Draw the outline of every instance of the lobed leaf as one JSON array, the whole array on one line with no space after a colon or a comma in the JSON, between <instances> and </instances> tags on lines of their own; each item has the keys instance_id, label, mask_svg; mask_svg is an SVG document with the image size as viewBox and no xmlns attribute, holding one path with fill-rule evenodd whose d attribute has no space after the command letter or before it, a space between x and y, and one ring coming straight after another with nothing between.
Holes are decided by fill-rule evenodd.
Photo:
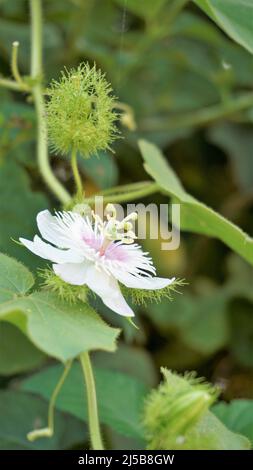
<instances>
[{"instance_id":1,"label":"lobed leaf","mask_svg":"<svg viewBox=\"0 0 253 470\"><path fill-rule=\"evenodd\" d=\"M0 288L0 320L9 321L21 329L33 343L37 347L44 352L63 361L75 357L83 351L102 349L109 351L114 351L116 347L116 339L120 330L108 326L94 310L87 304L79 302L71 306L52 293L46 292L35 292L29 295L24 295L32 285L33 279L28 270L20 263L11 259L5 255L1 255L0 277L1 281Z\"/></svg>"}]
</instances>

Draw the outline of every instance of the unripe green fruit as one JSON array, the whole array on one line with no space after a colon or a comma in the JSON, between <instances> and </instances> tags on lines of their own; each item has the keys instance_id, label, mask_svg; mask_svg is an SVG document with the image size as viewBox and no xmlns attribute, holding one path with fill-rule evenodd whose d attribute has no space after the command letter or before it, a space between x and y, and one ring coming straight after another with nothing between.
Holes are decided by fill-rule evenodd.
<instances>
[{"instance_id":1,"label":"unripe green fruit","mask_svg":"<svg viewBox=\"0 0 253 470\"><path fill-rule=\"evenodd\" d=\"M97 70L95 66L91 68L87 63L81 64L78 68L63 72L60 81L53 81L48 91L49 99L47 106L47 120L50 144L58 152L64 154L68 154L73 150L80 153L83 157L88 158L91 154L95 154L99 151L108 149L117 136L118 131L115 125L117 115L113 110L114 99L111 95L111 87L100 70Z\"/></svg>"}]
</instances>

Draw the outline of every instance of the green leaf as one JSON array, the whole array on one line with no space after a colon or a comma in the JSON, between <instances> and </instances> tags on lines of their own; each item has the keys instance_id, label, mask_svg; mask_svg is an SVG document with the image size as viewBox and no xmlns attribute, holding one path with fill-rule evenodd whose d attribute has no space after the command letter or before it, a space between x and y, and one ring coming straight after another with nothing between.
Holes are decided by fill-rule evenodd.
<instances>
[{"instance_id":1,"label":"green leaf","mask_svg":"<svg viewBox=\"0 0 253 470\"><path fill-rule=\"evenodd\" d=\"M214 23L210 22L207 18L191 13L185 9L179 16L173 26L173 34L177 36L173 40L173 45L184 60L184 64L193 69L198 73L209 78L210 81L216 83L219 89L224 86L232 91L233 85L239 85L243 86L251 84L253 70L253 57L249 52L233 42L219 31ZM224 67L225 63L229 67Z\"/></svg>"},{"instance_id":2,"label":"green leaf","mask_svg":"<svg viewBox=\"0 0 253 470\"><path fill-rule=\"evenodd\" d=\"M187 231L198 233L217 238L222 241L232 249L239 254L250 263L253 264L253 239L238 227L206 205L200 202L186 192L177 176L157 147L146 141L142 140L138 142L145 162L144 166L147 172L158 184L163 191L171 196L174 203L180 203L181 207L181 219L180 228Z\"/></svg>"},{"instance_id":3,"label":"green leaf","mask_svg":"<svg viewBox=\"0 0 253 470\"><path fill-rule=\"evenodd\" d=\"M139 418L142 411L143 401L148 390L144 384L133 378L121 372L95 368L95 377L100 420L121 434L130 437L142 438L142 431ZM79 363L74 363L57 399L56 406L59 410L65 411L83 420L87 421L87 398L80 366ZM57 365L49 368L23 381L22 386L23 390L38 394L47 399L49 399L61 373L62 367Z\"/></svg>"},{"instance_id":4,"label":"green leaf","mask_svg":"<svg viewBox=\"0 0 253 470\"><path fill-rule=\"evenodd\" d=\"M109 327L93 309L88 304L80 303L71 306L62 301L55 294L43 292L38 292L26 297L4 303L0 307L0 319L12 322L20 327L26 321L25 331L28 336L35 345L44 352L62 361L65 361L78 355L83 351L102 349L109 351L114 351L116 347L115 341L120 331Z\"/></svg>"},{"instance_id":5,"label":"green leaf","mask_svg":"<svg viewBox=\"0 0 253 470\"><path fill-rule=\"evenodd\" d=\"M138 346L126 344L122 342L119 342L116 354L112 354L103 352L96 352L94 356L94 362L95 366L115 370L129 375L137 379L150 387L156 385L157 381L157 371L151 355L148 351Z\"/></svg>"},{"instance_id":6,"label":"green leaf","mask_svg":"<svg viewBox=\"0 0 253 470\"><path fill-rule=\"evenodd\" d=\"M16 102L6 99L1 104L1 120L0 122L1 126L0 149L2 154L8 153L11 149L15 149L18 153L20 147L24 142L33 140L35 130L36 116L33 108L29 105L20 102ZM33 155L33 159L35 162L35 155Z\"/></svg>"},{"instance_id":7,"label":"green leaf","mask_svg":"<svg viewBox=\"0 0 253 470\"><path fill-rule=\"evenodd\" d=\"M183 342L194 350L198 351L206 355L210 355L219 350L227 344L229 337L229 328L226 307L227 298L222 293L216 292L214 294L206 296L200 296L194 299L194 317L192 320L182 332L182 338Z\"/></svg>"},{"instance_id":8,"label":"green leaf","mask_svg":"<svg viewBox=\"0 0 253 470\"><path fill-rule=\"evenodd\" d=\"M214 353L223 347L228 343L229 335L229 327L226 310L227 296L217 290L207 295L194 296L189 294L178 296L171 302L162 302L157 305L149 305L147 312L151 320L157 327L162 335L165 331L179 334L183 343L194 351L196 351L204 355L209 355Z\"/></svg>"},{"instance_id":9,"label":"green leaf","mask_svg":"<svg viewBox=\"0 0 253 470\"><path fill-rule=\"evenodd\" d=\"M172 26L172 33L177 36L184 37L190 40L190 39L199 40L201 44L205 43L214 47L218 46L224 43L226 39L223 35L217 28L217 27L206 18L185 9L176 19Z\"/></svg>"},{"instance_id":10,"label":"green leaf","mask_svg":"<svg viewBox=\"0 0 253 470\"><path fill-rule=\"evenodd\" d=\"M19 327L40 350L63 361L76 356L83 351L98 349L113 351L116 347L115 341L119 333L119 330L109 327L89 305L81 302L71 306L60 300L58 296L52 293L44 292L36 292L29 295L24 295L33 284L33 277L23 265L5 255L0 256L0 320L8 321Z\"/></svg>"},{"instance_id":11,"label":"green leaf","mask_svg":"<svg viewBox=\"0 0 253 470\"><path fill-rule=\"evenodd\" d=\"M236 399L229 403L222 402L218 403L212 407L212 411L230 430L245 435L253 444L253 400L240 399Z\"/></svg>"},{"instance_id":12,"label":"green leaf","mask_svg":"<svg viewBox=\"0 0 253 470\"><path fill-rule=\"evenodd\" d=\"M27 174L23 168L13 161L7 159L0 162L0 185L1 189L0 208L0 250L10 255L18 258L25 262L30 267L34 268L38 266L39 262L29 251L16 244L13 240L17 240L21 236L28 239L33 237L36 229L36 216L38 212L48 206L47 198L41 193L32 191L30 187L30 182Z\"/></svg>"},{"instance_id":13,"label":"green leaf","mask_svg":"<svg viewBox=\"0 0 253 470\"><path fill-rule=\"evenodd\" d=\"M3 52L8 56L11 52L11 46L13 41L18 41L22 46L19 51L19 58L23 68L27 67L29 65L30 53L30 35L29 26L26 22L10 20L1 16L0 23L0 39ZM47 63L50 60L55 62L55 54L52 52L57 48L62 48L62 37L58 28L53 24L47 24L43 27L43 42L45 53L45 59Z\"/></svg>"},{"instance_id":14,"label":"green leaf","mask_svg":"<svg viewBox=\"0 0 253 470\"><path fill-rule=\"evenodd\" d=\"M34 279L32 274L30 272L26 267L16 260L4 254L0 253L0 302L7 301L16 298L20 295L24 295L28 290L30 290L34 283Z\"/></svg>"},{"instance_id":15,"label":"green leaf","mask_svg":"<svg viewBox=\"0 0 253 470\"><path fill-rule=\"evenodd\" d=\"M41 399L22 392L16 391L2 390L0 393L0 413L1 417L0 424L0 450L58 450L72 447L75 444L83 443L87 438L87 434L84 425L78 420L72 417L56 411L55 422L55 432L52 438L48 439L39 439L34 442L29 442L26 437L27 433L34 429L47 426L47 417L48 405Z\"/></svg>"},{"instance_id":16,"label":"green leaf","mask_svg":"<svg viewBox=\"0 0 253 470\"><path fill-rule=\"evenodd\" d=\"M34 151L34 140L36 133L36 115L32 106L21 102L13 101L10 99L6 99L1 101L1 107L0 124L1 128L0 141L0 151L1 157L5 159L5 161L13 160L26 166L26 168L36 168L37 163L36 160L36 155Z\"/></svg>"},{"instance_id":17,"label":"green leaf","mask_svg":"<svg viewBox=\"0 0 253 470\"><path fill-rule=\"evenodd\" d=\"M47 357L36 348L32 344L23 333L11 324L6 322L0 322L0 375L10 375L29 371L41 366Z\"/></svg>"},{"instance_id":18,"label":"green leaf","mask_svg":"<svg viewBox=\"0 0 253 470\"><path fill-rule=\"evenodd\" d=\"M251 0L194 0L197 5L213 20L217 23L219 27L225 31L231 38L252 53L253 53L253 38L252 34L253 14L253 4Z\"/></svg>"}]
</instances>

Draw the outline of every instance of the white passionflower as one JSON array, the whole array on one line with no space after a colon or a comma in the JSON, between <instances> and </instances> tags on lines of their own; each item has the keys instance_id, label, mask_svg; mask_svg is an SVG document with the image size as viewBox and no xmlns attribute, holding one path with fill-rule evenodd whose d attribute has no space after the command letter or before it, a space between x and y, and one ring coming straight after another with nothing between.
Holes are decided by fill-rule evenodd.
<instances>
[{"instance_id":1,"label":"white passionflower","mask_svg":"<svg viewBox=\"0 0 253 470\"><path fill-rule=\"evenodd\" d=\"M135 237L131 221L136 219L137 214L133 213L121 221L116 220L115 207L111 203L107 207L107 219L104 223L99 216L93 213L94 224L89 217L73 212L58 212L53 217L47 209L37 214L37 225L42 236L48 243L44 242L37 234L32 241L20 238L21 243L35 254L53 262L53 270L62 280L73 285L86 285L99 296L107 307L123 316L132 317L134 313L125 300L121 292L118 281L129 288L147 289L151 290L164 288L173 282L175 278L171 279L161 278L155 276L156 271L151 258L134 241Z\"/></svg>"}]
</instances>

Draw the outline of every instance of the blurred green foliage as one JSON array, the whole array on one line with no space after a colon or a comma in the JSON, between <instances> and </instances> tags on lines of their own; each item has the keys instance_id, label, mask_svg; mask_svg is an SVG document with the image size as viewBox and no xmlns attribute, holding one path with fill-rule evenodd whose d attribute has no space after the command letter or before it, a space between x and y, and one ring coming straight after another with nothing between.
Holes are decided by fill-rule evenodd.
<instances>
[{"instance_id":1,"label":"blurred green foliage","mask_svg":"<svg viewBox=\"0 0 253 470\"><path fill-rule=\"evenodd\" d=\"M84 60L94 62L105 71L119 100L132 106L138 127L133 133L122 127L123 138L114 145L115 154L102 154L88 161L80 161L82 174L88 194L122 183L128 183L148 179L136 141L141 137L158 145L185 188L183 197L193 197L196 219L191 219L188 204L182 208L183 227L195 233L181 232L181 247L173 252L161 251L160 240L146 240L142 243L151 253L159 274L185 278L189 284L175 300L138 309L139 330L134 329L99 304L99 311L115 326L124 328L124 342L113 358L104 352L96 353L98 386L101 399L101 414L109 447L134 448L143 446L138 425L141 402L150 387L158 383L160 365L182 371L192 368L222 387L222 399L232 403L215 405L213 411L231 431L240 432L252 440L253 406L253 267L246 261L253 259L252 245L247 245L240 238L240 250L230 243L230 248L221 242L229 236L221 229L218 240L213 236L217 231L217 216L208 216L203 207L207 205L249 234L253 235L253 127L253 47L251 29L253 18L253 2L238 0L198 0L191 2L164 0L43 0L44 14L44 49L45 83L59 76L64 66L74 67ZM32 444L25 439L26 432L44 423L47 408L45 403L59 375L59 366L54 364L41 372L40 368L51 360L32 345L15 326L3 323L0 328L0 405L1 411L0 442L1 448L68 448L79 445L87 438L83 429L84 398L75 395L82 392L75 384L80 380L77 366L71 371L73 382L67 381L57 406L56 433L52 441L39 440ZM0 251L21 260L33 272L39 260L11 240L20 236L31 238L35 232L35 215L44 207L58 208L58 203L45 188L36 166L35 145L35 117L32 105L27 98L0 87ZM20 70L25 75L29 74L30 33L28 6L26 0L0 0L0 75L11 76L9 61L12 41L20 41L19 62ZM54 172L69 189L74 188L68 159L59 159L52 152L51 159ZM182 202L182 194L175 193L169 179L161 172L165 194L156 196L155 203L168 203L169 196ZM75 329L62 339L68 343L70 356L78 351L78 331L87 325L78 320ZM33 329L38 348L45 340L37 307L41 300L34 294L36 300ZM54 357L63 358L63 352L55 349L53 336L47 339ZM113 338L105 335L105 349L112 349ZM59 310L54 315L64 323L64 313ZM37 372L34 377L23 379L31 371ZM49 304L44 317L53 314ZM159 170L155 163L150 175ZM153 197L142 202L154 202ZM15 291L10 299L15 302ZM41 396L31 396L32 391Z\"/></svg>"}]
</instances>

